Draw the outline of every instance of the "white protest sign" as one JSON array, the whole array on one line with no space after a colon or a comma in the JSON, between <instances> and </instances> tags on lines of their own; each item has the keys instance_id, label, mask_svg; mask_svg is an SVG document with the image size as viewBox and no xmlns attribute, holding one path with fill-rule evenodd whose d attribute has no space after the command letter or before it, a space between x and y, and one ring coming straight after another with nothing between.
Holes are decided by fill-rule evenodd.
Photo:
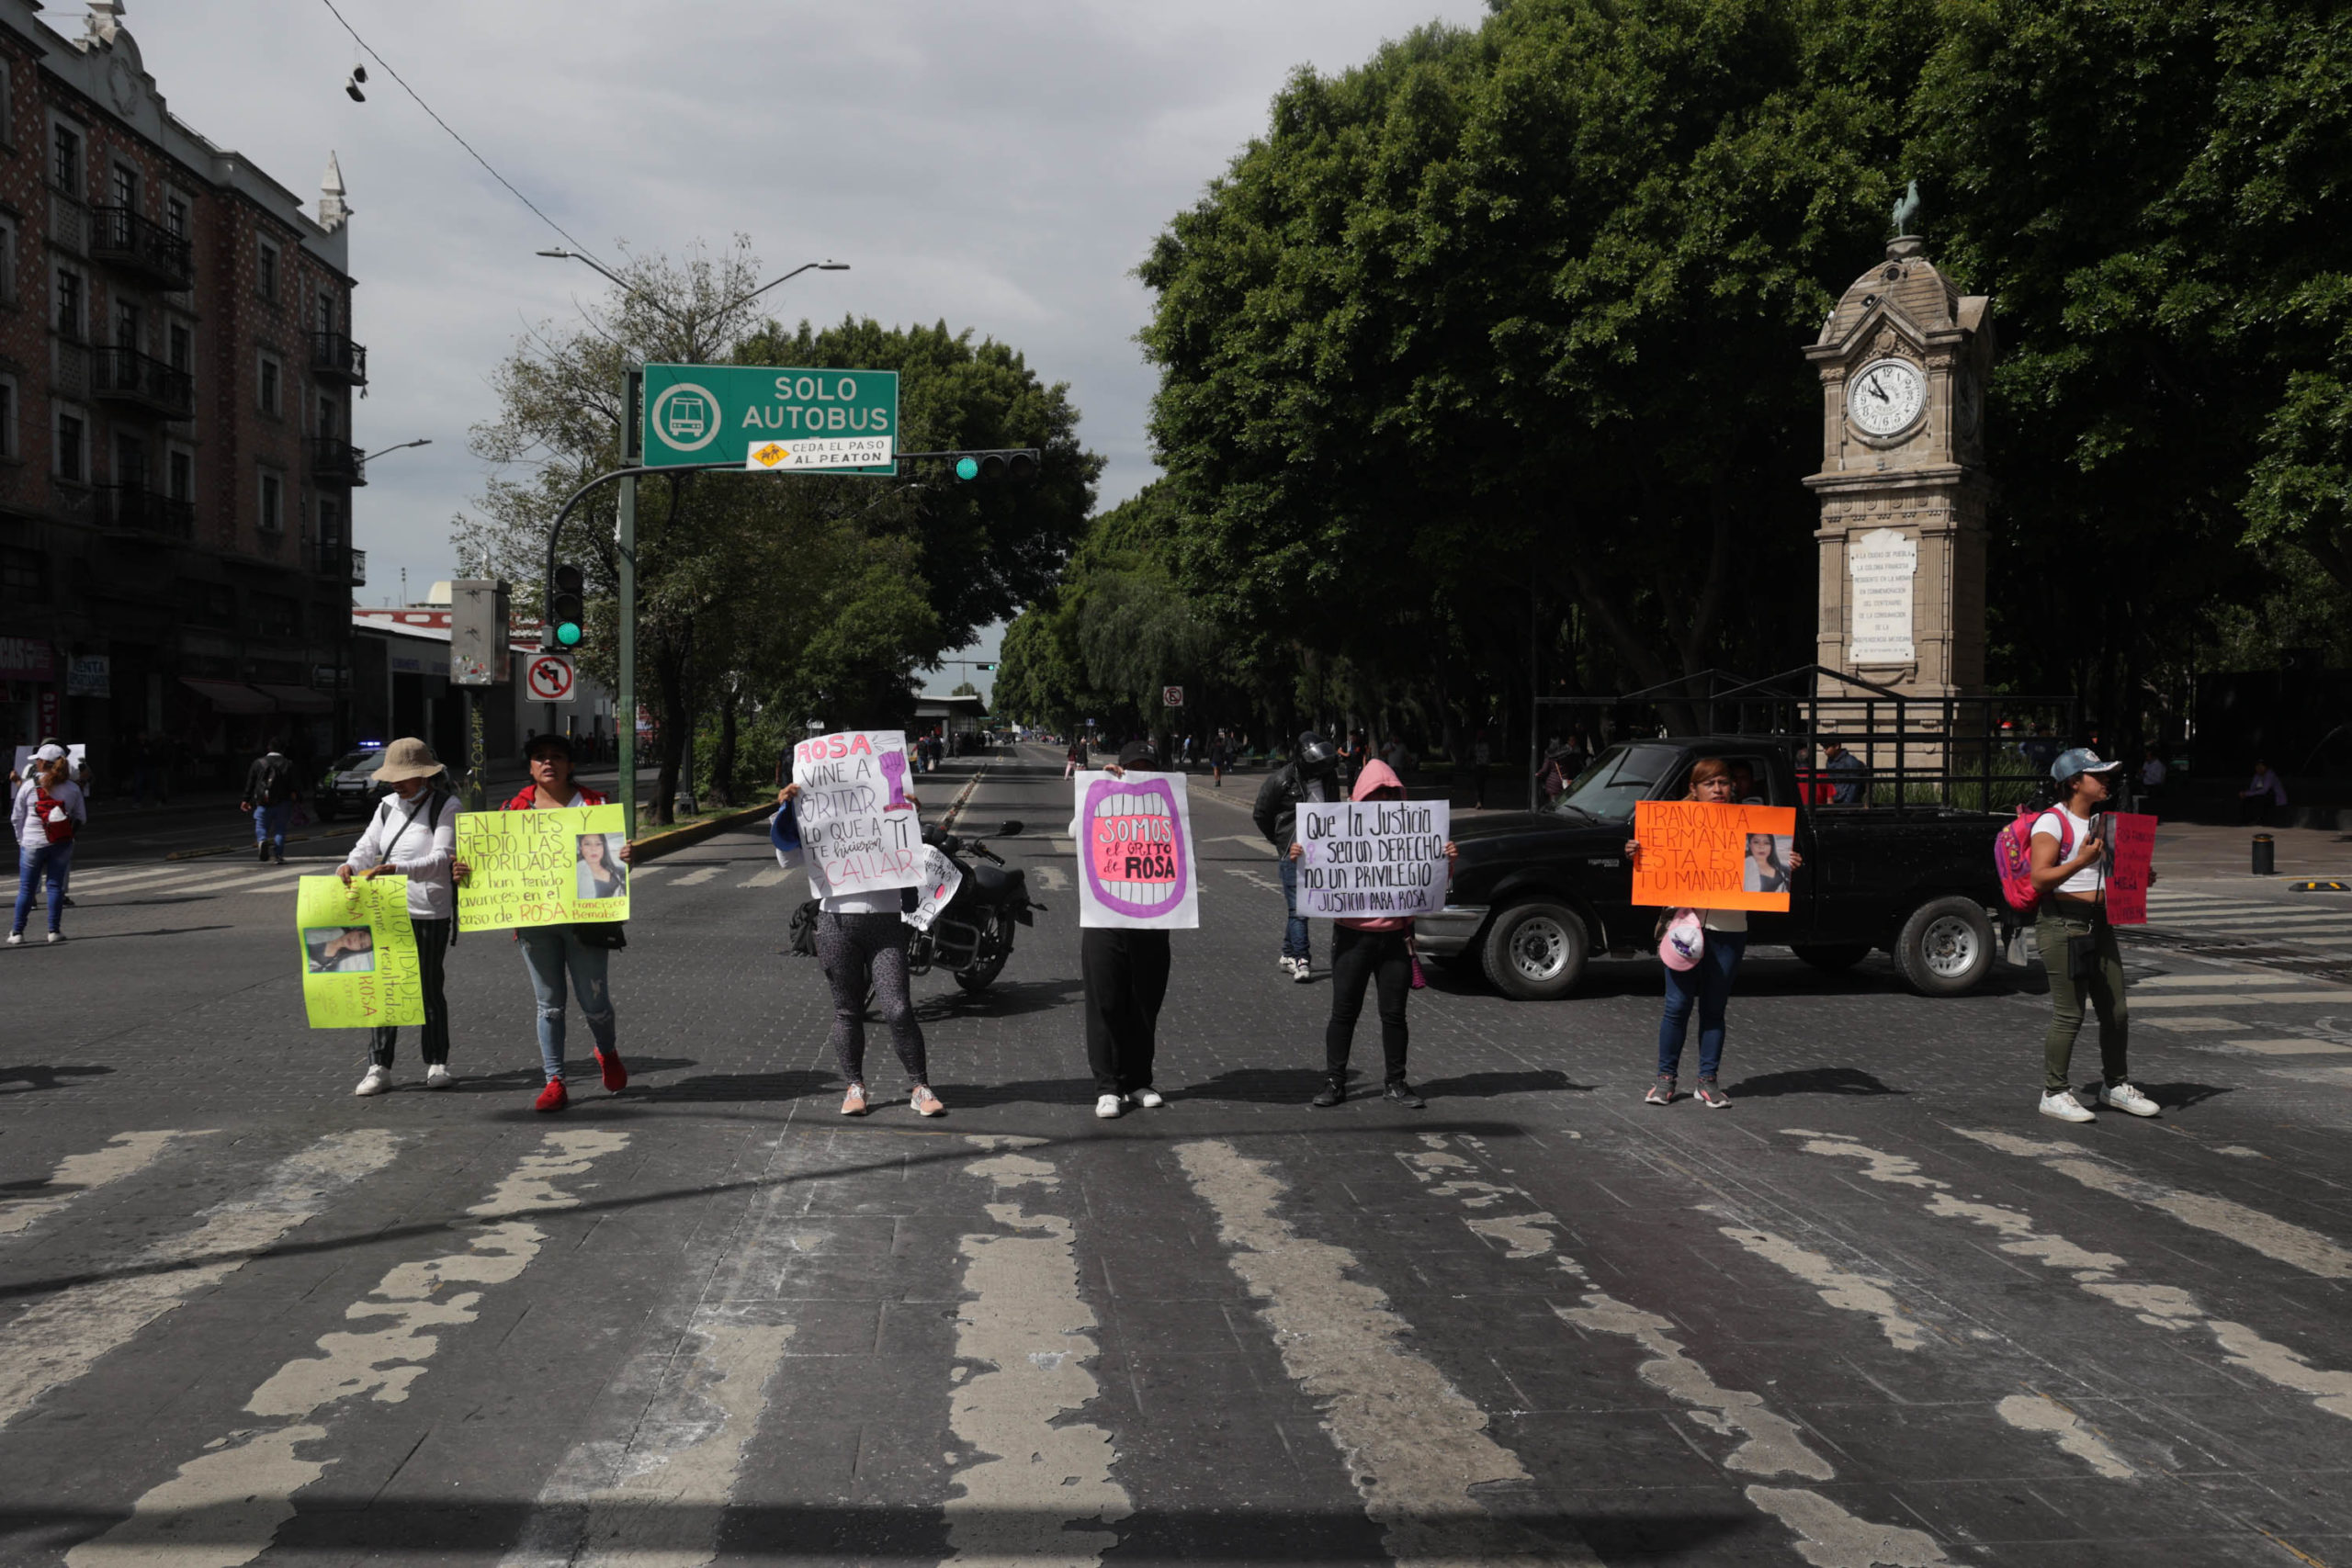
<instances>
[{"instance_id":1,"label":"white protest sign","mask_svg":"<svg viewBox=\"0 0 2352 1568\"><path fill-rule=\"evenodd\" d=\"M801 790L796 811L813 892L820 897L915 886L922 879L919 852L922 847L917 814L905 788L910 773L903 731L838 732L804 740L795 745L793 778Z\"/></svg>"},{"instance_id":2,"label":"white protest sign","mask_svg":"<svg viewBox=\"0 0 2352 1568\"><path fill-rule=\"evenodd\" d=\"M928 931L939 913L955 897L963 880L961 872L944 852L926 843L921 849L919 861L923 879L917 885L919 898L915 909L902 913L902 921L920 930Z\"/></svg>"},{"instance_id":3,"label":"white protest sign","mask_svg":"<svg viewBox=\"0 0 2352 1568\"><path fill-rule=\"evenodd\" d=\"M19 745L15 750L14 772L21 778L29 777L29 771L36 747L31 745ZM68 759L77 773L85 765L86 759L85 744L77 742L66 745Z\"/></svg>"},{"instance_id":4,"label":"white protest sign","mask_svg":"<svg viewBox=\"0 0 2352 1568\"><path fill-rule=\"evenodd\" d=\"M1301 802L1295 807L1295 840L1304 848L1297 869L1297 907L1300 916L1316 919L1384 919L1434 914L1445 907L1449 871L1443 849L1450 832L1450 805L1442 801L1361 800L1329 804Z\"/></svg>"},{"instance_id":5,"label":"white protest sign","mask_svg":"<svg viewBox=\"0 0 2352 1568\"><path fill-rule=\"evenodd\" d=\"M1185 775L1132 772L1119 778L1103 772L1087 771L1076 774L1077 821L1074 832L1080 872L1081 927L1193 929L1199 925L1196 874Z\"/></svg>"}]
</instances>

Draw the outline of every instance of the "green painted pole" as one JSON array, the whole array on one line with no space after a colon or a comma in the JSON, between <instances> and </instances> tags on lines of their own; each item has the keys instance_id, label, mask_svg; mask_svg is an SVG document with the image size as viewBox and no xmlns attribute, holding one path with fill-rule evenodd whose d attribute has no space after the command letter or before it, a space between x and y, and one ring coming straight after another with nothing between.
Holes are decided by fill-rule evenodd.
<instances>
[{"instance_id":1,"label":"green painted pole","mask_svg":"<svg viewBox=\"0 0 2352 1568\"><path fill-rule=\"evenodd\" d=\"M617 649L618 684L616 723L618 730L619 789L627 835L633 840L638 829L636 632L636 522L637 478L629 475L619 481L616 529L618 605ZM635 368L625 373L622 447L624 466L634 466L641 460L639 409L642 392L642 371Z\"/></svg>"}]
</instances>

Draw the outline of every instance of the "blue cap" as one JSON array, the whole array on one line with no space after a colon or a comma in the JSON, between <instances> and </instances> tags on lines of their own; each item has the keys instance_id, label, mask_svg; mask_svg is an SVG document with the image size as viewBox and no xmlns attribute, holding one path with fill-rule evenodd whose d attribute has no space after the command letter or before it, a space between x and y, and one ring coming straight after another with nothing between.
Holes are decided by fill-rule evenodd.
<instances>
[{"instance_id":1,"label":"blue cap","mask_svg":"<svg viewBox=\"0 0 2352 1568\"><path fill-rule=\"evenodd\" d=\"M2099 773L2116 771L2124 765L2120 761L2105 761L2088 748L2075 748L2063 752L2051 766L2051 776L2055 782L2063 783L2079 773Z\"/></svg>"}]
</instances>

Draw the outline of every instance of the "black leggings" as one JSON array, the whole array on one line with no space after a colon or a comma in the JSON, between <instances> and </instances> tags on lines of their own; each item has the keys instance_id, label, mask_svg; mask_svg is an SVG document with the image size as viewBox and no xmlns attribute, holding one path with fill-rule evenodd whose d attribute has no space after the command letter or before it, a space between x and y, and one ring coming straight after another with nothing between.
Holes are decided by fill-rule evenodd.
<instances>
[{"instance_id":1,"label":"black leggings","mask_svg":"<svg viewBox=\"0 0 2352 1568\"><path fill-rule=\"evenodd\" d=\"M1410 987L1411 961L1406 931L1371 931L1337 924L1332 936L1332 1008L1326 1036L1327 1071L1336 1077L1346 1072L1354 1032L1368 986L1376 981L1386 1082L1405 1081L1408 1046L1407 1004Z\"/></svg>"},{"instance_id":2,"label":"black leggings","mask_svg":"<svg viewBox=\"0 0 2352 1568\"><path fill-rule=\"evenodd\" d=\"M450 1024L445 986L446 956L454 923L447 919L427 919L411 917L419 960L419 969L424 1020L420 1031L420 1055L425 1065L447 1064L450 1049ZM370 1051L371 1063L389 1068L393 1065L397 1026L382 1026L373 1030Z\"/></svg>"},{"instance_id":3,"label":"black leggings","mask_svg":"<svg viewBox=\"0 0 2352 1568\"><path fill-rule=\"evenodd\" d=\"M840 1071L850 1083L864 1083L865 1020L869 985L879 1005L900 1063L915 1085L928 1085L924 1040L910 1002L906 953L910 930L898 913L838 913L820 911L815 931L818 955L831 988L836 1016L830 1039Z\"/></svg>"},{"instance_id":4,"label":"black leggings","mask_svg":"<svg viewBox=\"0 0 2352 1568\"><path fill-rule=\"evenodd\" d=\"M1128 1094L1153 1086L1157 1020L1167 991L1170 969L1170 946L1167 930L1091 928L1082 931L1080 950L1088 1055L1099 1095Z\"/></svg>"}]
</instances>

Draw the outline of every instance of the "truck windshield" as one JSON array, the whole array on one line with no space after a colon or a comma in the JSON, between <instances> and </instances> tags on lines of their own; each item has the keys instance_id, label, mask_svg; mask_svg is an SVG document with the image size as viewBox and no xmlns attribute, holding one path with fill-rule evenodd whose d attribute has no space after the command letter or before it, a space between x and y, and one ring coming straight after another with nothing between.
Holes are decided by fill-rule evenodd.
<instances>
[{"instance_id":1,"label":"truck windshield","mask_svg":"<svg viewBox=\"0 0 2352 1568\"><path fill-rule=\"evenodd\" d=\"M1648 797L1659 780L1669 772L1681 753L1678 746L1663 743L1635 743L1611 747L1582 773L1552 809L1577 811L1596 820L1630 820L1636 803Z\"/></svg>"}]
</instances>

